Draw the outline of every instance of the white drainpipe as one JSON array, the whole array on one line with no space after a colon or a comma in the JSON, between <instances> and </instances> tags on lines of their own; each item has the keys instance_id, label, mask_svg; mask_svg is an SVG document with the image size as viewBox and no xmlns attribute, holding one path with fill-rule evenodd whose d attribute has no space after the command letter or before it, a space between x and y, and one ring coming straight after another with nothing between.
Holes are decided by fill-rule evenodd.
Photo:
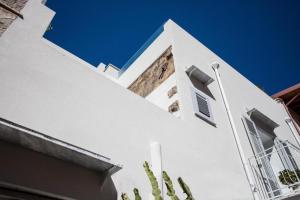
<instances>
[{"instance_id":1,"label":"white drainpipe","mask_svg":"<svg viewBox=\"0 0 300 200\"><path fill-rule=\"evenodd\" d=\"M234 138L238 149L239 155L241 159L247 178L249 182L255 199L259 199L252 176L251 175L251 170L249 166L249 164L245 156L240 140L239 136L237 132L236 128L231 112L227 99L226 94L224 90L220 76L218 69L219 68L219 64L218 63L214 63L213 62L212 67L215 73L217 81L221 94L226 110L227 114L231 127Z\"/></svg>"},{"instance_id":2,"label":"white drainpipe","mask_svg":"<svg viewBox=\"0 0 300 200\"><path fill-rule=\"evenodd\" d=\"M156 142L151 142L150 146L151 156L151 168L154 174L157 179L157 181L161 190L161 193L163 197L163 187L162 168L162 156L161 147L160 143Z\"/></svg>"}]
</instances>

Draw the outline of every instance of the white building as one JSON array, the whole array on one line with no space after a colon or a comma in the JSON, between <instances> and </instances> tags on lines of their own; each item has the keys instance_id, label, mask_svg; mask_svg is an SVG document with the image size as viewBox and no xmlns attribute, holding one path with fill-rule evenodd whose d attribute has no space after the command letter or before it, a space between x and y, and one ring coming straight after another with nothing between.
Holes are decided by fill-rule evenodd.
<instances>
[{"instance_id":1,"label":"white building","mask_svg":"<svg viewBox=\"0 0 300 200\"><path fill-rule=\"evenodd\" d=\"M286 199L295 200L300 198L298 171L300 161L299 138L293 125L285 120L288 116L282 105L271 98L171 20L162 25L141 48L120 70L114 66L101 64L96 68L45 39L43 35L55 13L37 0L29 0L21 11L24 19L17 18L0 37L0 90L1 146L0 163L7 163L0 168L0 188L10 189L42 195L48 198L69 199L115 199L123 192L131 192L134 187L138 187L145 200L152 192L141 164L146 160L152 161L152 169L160 181L161 170L166 170L174 180L179 176L183 177L190 187L196 199L215 200ZM27 163L21 152L14 152L12 147L5 147L10 143L25 148L84 167L91 174L77 178L79 172L73 171L67 166L61 168L39 163L48 161L34 160ZM291 177L290 185L284 185L279 179L279 172L286 169ZM102 172L97 183L95 171ZM183 197L178 186L176 185L178 196ZM54 187L55 181L59 181L59 188ZM39 181L51 184L38 185ZM43 171L43 180L39 171ZM0 197L5 193L0 190ZM48 171L52 177L47 176Z\"/></svg>"}]
</instances>

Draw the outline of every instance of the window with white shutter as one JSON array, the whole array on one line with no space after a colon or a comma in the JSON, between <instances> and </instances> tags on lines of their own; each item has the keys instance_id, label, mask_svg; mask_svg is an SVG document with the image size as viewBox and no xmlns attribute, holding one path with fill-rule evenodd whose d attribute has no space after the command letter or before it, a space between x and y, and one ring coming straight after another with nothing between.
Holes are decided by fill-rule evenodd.
<instances>
[{"instance_id":1,"label":"window with white shutter","mask_svg":"<svg viewBox=\"0 0 300 200\"><path fill-rule=\"evenodd\" d=\"M242 119L244 126L250 142L252 149L254 152L257 164L263 177L265 186L267 191L269 192L269 195L275 195L275 196L280 194L280 191L278 190L279 186L276 177L274 173L273 168L270 162L269 157L266 153L260 134L257 129L257 127L254 121L250 118L246 116L243 116Z\"/></svg>"},{"instance_id":2,"label":"window with white shutter","mask_svg":"<svg viewBox=\"0 0 300 200\"><path fill-rule=\"evenodd\" d=\"M210 101L210 97L193 87L192 88L192 95L194 110L195 114L199 117L205 120L214 125L215 125L213 118L213 116L211 110Z\"/></svg>"},{"instance_id":3,"label":"window with white shutter","mask_svg":"<svg viewBox=\"0 0 300 200\"><path fill-rule=\"evenodd\" d=\"M257 130L255 123L249 118L245 116L243 116L242 119L244 125L247 133L254 152L255 154L260 155L265 151L261 138Z\"/></svg>"}]
</instances>

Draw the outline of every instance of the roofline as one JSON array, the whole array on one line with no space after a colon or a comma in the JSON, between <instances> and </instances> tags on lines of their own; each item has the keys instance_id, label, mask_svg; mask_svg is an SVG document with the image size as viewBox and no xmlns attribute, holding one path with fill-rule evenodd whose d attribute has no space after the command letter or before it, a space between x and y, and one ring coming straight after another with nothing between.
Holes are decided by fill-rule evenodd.
<instances>
[{"instance_id":1,"label":"roofline","mask_svg":"<svg viewBox=\"0 0 300 200\"><path fill-rule=\"evenodd\" d=\"M93 170L100 171L105 171L109 173L107 174L112 174L120 170L123 166L113 163L110 158L104 156L94 152L77 146L58 139L37 131L31 129L0 117L0 138L1 140L11 142L22 146L25 148L45 154L65 161L69 161L73 163ZM51 144L53 148L60 148L60 150L64 150L64 152L56 151L54 155L51 151L47 151L43 148L36 147L39 145L32 145L29 143L34 143L39 141L41 145L46 144L50 146ZM102 163L107 166L111 166L106 169L100 169L99 166ZM26 137L27 143L20 141L20 137ZM72 155L78 157L78 160L74 160L69 156ZM85 163L86 160L90 163ZM1 134L1 130L5 130L2 132ZM59 155L60 152L63 155Z\"/></svg>"},{"instance_id":2,"label":"roofline","mask_svg":"<svg viewBox=\"0 0 300 200\"><path fill-rule=\"evenodd\" d=\"M115 70L120 71L120 70L121 69L116 66L112 64L109 64L105 66L104 72L110 67L114 68Z\"/></svg>"},{"instance_id":3,"label":"roofline","mask_svg":"<svg viewBox=\"0 0 300 200\"><path fill-rule=\"evenodd\" d=\"M300 83L297 84L292 86L279 92L272 95L272 98L279 98L289 93L294 91L295 90L300 89Z\"/></svg>"},{"instance_id":4,"label":"roofline","mask_svg":"<svg viewBox=\"0 0 300 200\"><path fill-rule=\"evenodd\" d=\"M161 34L164 30L164 26L166 22L165 22L149 37L146 41L132 56L119 70L119 76L120 76L136 61L141 55Z\"/></svg>"}]
</instances>

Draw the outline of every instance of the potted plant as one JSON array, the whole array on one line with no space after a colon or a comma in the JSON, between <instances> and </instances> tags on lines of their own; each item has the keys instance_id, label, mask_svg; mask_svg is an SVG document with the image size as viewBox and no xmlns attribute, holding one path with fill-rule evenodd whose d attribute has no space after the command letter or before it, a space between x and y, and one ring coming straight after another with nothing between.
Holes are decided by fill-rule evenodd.
<instances>
[{"instance_id":1,"label":"potted plant","mask_svg":"<svg viewBox=\"0 0 300 200\"><path fill-rule=\"evenodd\" d=\"M300 182L300 170L298 169L297 169L294 171L286 169L279 172L279 177L278 177L281 183L285 185L288 185L288 187L293 189L294 190L298 188L299 184L294 184Z\"/></svg>"}]
</instances>

